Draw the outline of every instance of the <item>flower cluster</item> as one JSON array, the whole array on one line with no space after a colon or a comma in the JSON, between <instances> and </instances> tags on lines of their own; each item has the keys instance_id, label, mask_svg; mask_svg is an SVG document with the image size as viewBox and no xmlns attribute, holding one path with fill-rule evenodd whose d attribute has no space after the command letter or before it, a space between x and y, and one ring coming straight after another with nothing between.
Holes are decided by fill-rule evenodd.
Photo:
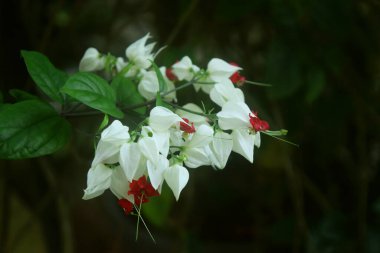
<instances>
[{"instance_id":1,"label":"flower cluster","mask_svg":"<svg viewBox=\"0 0 380 253\"><path fill-rule=\"evenodd\" d=\"M153 62L157 53L153 53L155 43L146 44L150 34L147 35L129 46L126 50L125 58L101 54L95 48L89 48L85 53L79 65L81 71L109 71L114 75L121 75L126 78L133 78L139 94L148 101L152 101L149 115L143 122L133 129L118 120L114 120L109 126L102 131L88 175L87 184L83 198L90 199L100 195L109 188L119 200L119 204L128 214L137 206L148 201L150 197L159 195L165 181L177 200L189 179L189 168L197 168L201 166L209 166L223 170L232 151L241 155L253 164L255 146L260 147L260 132L270 133L268 123L258 117L257 113L252 111L246 103L243 91L239 87L247 80L239 72L243 69L236 64L216 58L211 59L205 69L196 66L187 55L169 67L155 68ZM197 90L207 93L212 101L221 108L217 113L212 114L201 109L198 105L191 103L181 106L177 104L176 91L191 85ZM166 88L162 90L162 82ZM152 106L155 101L160 102Z\"/></svg>"}]
</instances>

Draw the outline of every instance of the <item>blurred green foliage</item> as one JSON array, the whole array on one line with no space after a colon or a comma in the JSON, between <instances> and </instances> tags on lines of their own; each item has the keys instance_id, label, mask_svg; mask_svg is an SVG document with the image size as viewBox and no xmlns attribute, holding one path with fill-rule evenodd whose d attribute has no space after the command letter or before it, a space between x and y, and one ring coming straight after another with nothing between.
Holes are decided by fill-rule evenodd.
<instances>
[{"instance_id":1,"label":"blurred green foliage","mask_svg":"<svg viewBox=\"0 0 380 253\"><path fill-rule=\"evenodd\" d=\"M256 151L254 165L250 164L238 156L232 156L229 166L220 172L205 167L190 171L190 180L179 203L175 203L174 196L155 198L145 212L147 221L157 241L155 246L141 227L139 241L134 243L136 218L125 217L111 194L89 201L82 201L81 197L93 153L92 146L93 138L102 117L69 118L74 127L72 142L62 151L52 156L21 161L0 161L0 251L13 252L16 241L21 248L29 244L29 253L44 248L48 252L147 252L153 250L160 252L294 252L322 253L379 252L380 231L379 196L380 140L379 136L380 118L380 35L378 27L380 23L380 2L376 0L299 1L257 0L215 0L207 1L187 0L135 1L131 0L97 1L32 1L1 1L1 93L5 101L14 101L8 90L17 88L40 96L30 80L20 55L20 49L43 51L58 67L68 70L77 69L80 58L88 47L93 46L104 52L122 56L127 45L150 31L160 46L169 45L157 60L158 65L169 66L184 55L189 55L197 64L205 66L210 58L216 57L235 62L244 68L243 74L250 80L273 84L269 89L246 84L243 88L247 95L247 101L274 129L285 128L289 130L289 138L301 145L298 149L263 136L263 146ZM26 227L15 223L21 208L32 215L24 224L32 224L40 229L22 231ZM186 90L178 93L179 101L188 102L195 96L206 99L205 95ZM136 125L140 120L132 115L126 118L130 125ZM9 232L21 227L16 239ZM33 233L40 233L34 243L29 241ZM214 105L205 103L208 108Z\"/></svg>"}]
</instances>

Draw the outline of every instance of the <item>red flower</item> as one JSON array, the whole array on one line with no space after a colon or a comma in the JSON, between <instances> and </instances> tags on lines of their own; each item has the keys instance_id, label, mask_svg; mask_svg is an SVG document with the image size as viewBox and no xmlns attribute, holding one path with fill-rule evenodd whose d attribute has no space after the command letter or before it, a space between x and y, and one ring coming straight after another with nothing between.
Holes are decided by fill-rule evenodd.
<instances>
[{"instance_id":1,"label":"red flower","mask_svg":"<svg viewBox=\"0 0 380 253\"><path fill-rule=\"evenodd\" d=\"M181 118L187 123L181 122L180 123L180 130L181 130L187 133L194 133L196 131L194 125L194 123L192 123L190 124L188 119L186 118Z\"/></svg>"},{"instance_id":2,"label":"red flower","mask_svg":"<svg viewBox=\"0 0 380 253\"><path fill-rule=\"evenodd\" d=\"M231 75L230 78L231 82L239 86L243 85L245 83L246 79L244 76L240 75L239 71L237 71ZM233 62L228 63L234 66L238 66L239 65Z\"/></svg>"},{"instance_id":3,"label":"red flower","mask_svg":"<svg viewBox=\"0 0 380 253\"><path fill-rule=\"evenodd\" d=\"M147 180L145 176L141 176L138 180L133 180L130 184L130 189L128 192L129 195L134 195L134 200L136 205L140 205L141 203L145 203L149 201L148 197L156 196L160 195L159 194Z\"/></svg>"},{"instance_id":4,"label":"red flower","mask_svg":"<svg viewBox=\"0 0 380 253\"><path fill-rule=\"evenodd\" d=\"M249 115L250 119L250 122L253 129L257 132L261 131L265 131L269 129L269 124L268 122L257 117L257 113L253 112L253 113Z\"/></svg>"},{"instance_id":5,"label":"red flower","mask_svg":"<svg viewBox=\"0 0 380 253\"><path fill-rule=\"evenodd\" d=\"M165 72L166 73L166 77L170 80L172 81L176 81L178 80L177 76L173 73L171 68L167 68Z\"/></svg>"},{"instance_id":6,"label":"red flower","mask_svg":"<svg viewBox=\"0 0 380 253\"><path fill-rule=\"evenodd\" d=\"M119 199L118 201L119 207L120 205L123 209L126 215L127 215L132 212L133 208L133 204L129 201L125 199Z\"/></svg>"}]
</instances>

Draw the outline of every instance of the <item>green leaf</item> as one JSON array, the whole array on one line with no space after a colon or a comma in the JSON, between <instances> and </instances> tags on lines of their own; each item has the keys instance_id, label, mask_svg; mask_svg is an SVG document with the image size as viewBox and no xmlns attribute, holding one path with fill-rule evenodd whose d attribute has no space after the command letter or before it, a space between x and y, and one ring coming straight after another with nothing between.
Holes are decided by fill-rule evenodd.
<instances>
[{"instance_id":1,"label":"green leaf","mask_svg":"<svg viewBox=\"0 0 380 253\"><path fill-rule=\"evenodd\" d=\"M31 77L38 87L48 96L55 101L62 103L64 102L64 96L60 93L60 89L64 84L68 77L66 73L54 67L54 66L49 60L46 56L38 52L32 51L28 51L22 50L21 53L27 67L27 69Z\"/></svg>"},{"instance_id":2,"label":"green leaf","mask_svg":"<svg viewBox=\"0 0 380 253\"><path fill-rule=\"evenodd\" d=\"M136 85L131 78L127 78L121 75L117 75L111 82L111 86L114 90L116 94L117 98L117 102L122 108L127 107L139 104L145 102L145 100L140 94L137 89ZM146 106L141 106L143 107L137 108L133 111L135 111L141 114L145 114L146 110Z\"/></svg>"},{"instance_id":3,"label":"green leaf","mask_svg":"<svg viewBox=\"0 0 380 253\"><path fill-rule=\"evenodd\" d=\"M152 66L157 76L159 84L159 91L160 93L168 91L167 90L167 84L160 70L156 64L152 61Z\"/></svg>"},{"instance_id":4,"label":"green leaf","mask_svg":"<svg viewBox=\"0 0 380 253\"><path fill-rule=\"evenodd\" d=\"M21 102L1 107L0 110L0 158L11 159L21 159L35 157L53 153L63 147L69 138L70 132L70 126L66 120L60 117L56 111L49 105L39 100L26 100Z\"/></svg>"},{"instance_id":5,"label":"green leaf","mask_svg":"<svg viewBox=\"0 0 380 253\"><path fill-rule=\"evenodd\" d=\"M22 90L16 89L12 89L8 92L18 101L22 101L26 100L37 99L37 100L40 99L36 96Z\"/></svg>"},{"instance_id":6,"label":"green leaf","mask_svg":"<svg viewBox=\"0 0 380 253\"><path fill-rule=\"evenodd\" d=\"M79 72L70 77L62 88L61 91L67 94L90 107L101 111L106 114L110 115L117 118L123 118L124 115L122 111L116 107L116 96L114 91L105 80L98 76L92 73L83 72Z\"/></svg>"}]
</instances>

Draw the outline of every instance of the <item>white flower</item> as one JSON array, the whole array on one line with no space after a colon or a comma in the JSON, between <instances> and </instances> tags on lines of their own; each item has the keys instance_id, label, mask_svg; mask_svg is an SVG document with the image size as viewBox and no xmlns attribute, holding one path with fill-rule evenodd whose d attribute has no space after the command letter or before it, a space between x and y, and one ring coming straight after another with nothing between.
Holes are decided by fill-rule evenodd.
<instances>
[{"instance_id":1,"label":"white flower","mask_svg":"<svg viewBox=\"0 0 380 253\"><path fill-rule=\"evenodd\" d=\"M108 167L103 164L99 164L94 167L90 168L88 172L87 179L87 187L84 191L83 199L87 200L98 196L102 194L105 190L110 189L116 197L128 199L129 201L133 202L133 198L128 195L129 184L121 167L117 166L113 168Z\"/></svg>"},{"instance_id":2,"label":"white flower","mask_svg":"<svg viewBox=\"0 0 380 253\"><path fill-rule=\"evenodd\" d=\"M138 90L139 92L145 99L150 100L156 97L157 93L159 90L159 82L156 74L154 70L150 71L142 71L142 78L139 83L138 86ZM174 88L174 84L166 77L165 73L166 69L165 67L161 67L160 70L162 74L167 85L167 91L173 90ZM168 94L164 97L165 100L170 101L176 100L176 93L175 91Z\"/></svg>"},{"instance_id":3,"label":"white flower","mask_svg":"<svg viewBox=\"0 0 380 253\"><path fill-rule=\"evenodd\" d=\"M164 177L166 182L173 192L174 195L177 201L178 201L181 192L186 185L189 179L189 173L186 168L178 164L174 164L167 169L165 170Z\"/></svg>"},{"instance_id":4,"label":"white flower","mask_svg":"<svg viewBox=\"0 0 380 253\"><path fill-rule=\"evenodd\" d=\"M210 161L208 156L204 149L212 140L213 136L213 129L208 125L201 125L194 134L190 134L183 146L181 154L186 157L185 161L185 165L191 168L195 168L204 165L210 165Z\"/></svg>"},{"instance_id":5,"label":"white flower","mask_svg":"<svg viewBox=\"0 0 380 253\"><path fill-rule=\"evenodd\" d=\"M126 50L126 55L129 60L135 65L139 68L146 69L150 67L151 65L151 60L152 62L156 54L152 54L153 49L156 43L152 43L145 45L147 41L150 37L149 33L142 38L131 44Z\"/></svg>"},{"instance_id":6,"label":"white flower","mask_svg":"<svg viewBox=\"0 0 380 253\"><path fill-rule=\"evenodd\" d=\"M191 60L188 56L184 56L180 61L172 65L172 72L177 76L180 81L184 80L188 81L192 80L195 74L196 73L201 69L195 65L193 65Z\"/></svg>"},{"instance_id":7,"label":"white flower","mask_svg":"<svg viewBox=\"0 0 380 253\"><path fill-rule=\"evenodd\" d=\"M172 126L179 122L184 122L181 117L174 113L170 110L164 107L160 106L157 106L151 110L149 120L149 126L154 130L158 132L168 131Z\"/></svg>"},{"instance_id":8,"label":"white flower","mask_svg":"<svg viewBox=\"0 0 380 253\"><path fill-rule=\"evenodd\" d=\"M240 67L235 66L228 63L223 60L216 58L212 58L208 64L206 74L207 72L207 76L198 81L203 82L201 83L195 83L194 86L197 92L200 89L206 93L209 94L213 88L215 84L212 83L215 83L222 82L227 79L229 79L232 74L241 69Z\"/></svg>"},{"instance_id":9,"label":"white flower","mask_svg":"<svg viewBox=\"0 0 380 253\"><path fill-rule=\"evenodd\" d=\"M224 79L218 83L216 83L210 92L210 96L211 100L217 104L222 107L224 104L230 101L235 102L244 102L244 95L241 89L237 88L236 89L230 79Z\"/></svg>"},{"instance_id":10,"label":"white flower","mask_svg":"<svg viewBox=\"0 0 380 253\"><path fill-rule=\"evenodd\" d=\"M101 55L96 48L89 47L85 52L80 62L79 67L79 71L89 72L103 70L105 66L105 60L104 56Z\"/></svg>"},{"instance_id":11,"label":"white flower","mask_svg":"<svg viewBox=\"0 0 380 253\"><path fill-rule=\"evenodd\" d=\"M129 133L129 129L126 125L125 127L120 121L116 120L112 122L112 124L102 131L101 136L96 149L94 159L92 163L92 167L94 167L100 163L108 163L110 164L118 162L118 153L120 149L121 145L129 141L130 137Z\"/></svg>"},{"instance_id":12,"label":"white flower","mask_svg":"<svg viewBox=\"0 0 380 253\"><path fill-rule=\"evenodd\" d=\"M232 65L228 63L223 60L216 58L212 58L208 64L207 70L210 79L216 82L221 82L222 80L230 78L231 75L237 71L243 69L239 67Z\"/></svg>"},{"instance_id":13,"label":"white flower","mask_svg":"<svg viewBox=\"0 0 380 253\"><path fill-rule=\"evenodd\" d=\"M169 163L168 159L164 156L160 154L156 162L153 162L150 160L147 161L148 174L150 179L151 185L152 183L153 188L157 190L162 184L164 179L164 174L168 167L169 167Z\"/></svg>"},{"instance_id":14,"label":"white flower","mask_svg":"<svg viewBox=\"0 0 380 253\"><path fill-rule=\"evenodd\" d=\"M206 150L209 155L210 160L212 166L221 169L223 169L226 165L228 159L232 150L233 142L232 137L227 133L220 131L218 131L213 137L212 141L206 149Z\"/></svg>"},{"instance_id":15,"label":"white flower","mask_svg":"<svg viewBox=\"0 0 380 253\"><path fill-rule=\"evenodd\" d=\"M219 125L221 129L226 130L233 130L231 135L233 139L233 146L232 150L240 154L252 163L253 163L254 144L259 145L259 134L254 131L253 127L250 122L250 117L256 117L250 110L246 104L242 102L228 102L222 106L222 111L217 114L218 120Z\"/></svg>"},{"instance_id":16,"label":"white flower","mask_svg":"<svg viewBox=\"0 0 380 253\"><path fill-rule=\"evenodd\" d=\"M125 174L125 175L129 182L132 182L132 180L136 180L140 178L145 173L146 169L146 158L143 156L138 144L133 142L129 142L131 143L126 143L121 146L120 151L119 162Z\"/></svg>"}]
</instances>

